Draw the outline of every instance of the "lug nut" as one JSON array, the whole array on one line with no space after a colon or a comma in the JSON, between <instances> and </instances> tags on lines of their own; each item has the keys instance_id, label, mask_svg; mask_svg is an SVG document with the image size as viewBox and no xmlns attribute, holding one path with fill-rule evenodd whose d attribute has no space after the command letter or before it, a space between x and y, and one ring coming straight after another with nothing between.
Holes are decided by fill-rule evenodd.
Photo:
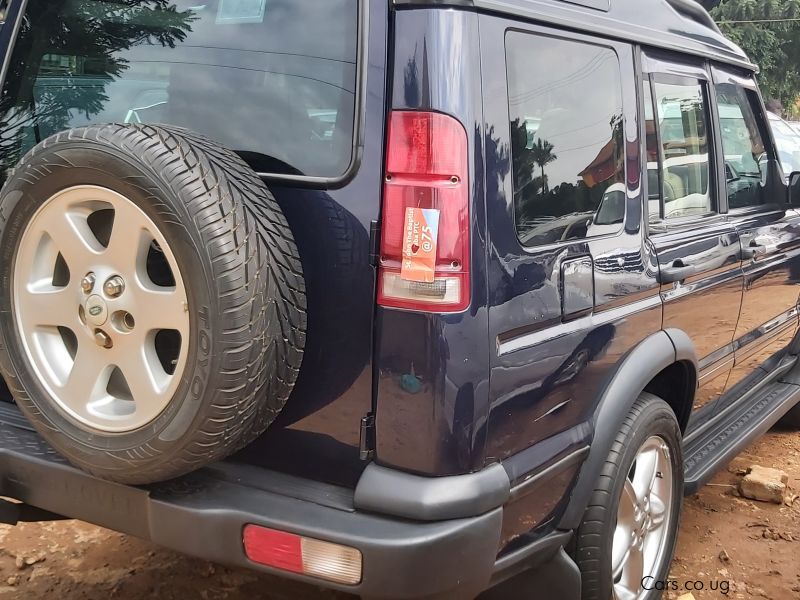
<instances>
[{"instance_id":1,"label":"lug nut","mask_svg":"<svg viewBox=\"0 0 800 600\"><path fill-rule=\"evenodd\" d=\"M81 286L84 293L89 294L93 290L96 278L94 272L90 272L81 280Z\"/></svg>"},{"instance_id":2,"label":"lug nut","mask_svg":"<svg viewBox=\"0 0 800 600\"><path fill-rule=\"evenodd\" d=\"M110 336L100 329L95 332L95 337L96 343L100 346L104 348L109 349L113 346L113 342Z\"/></svg>"},{"instance_id":3,"label":"lug nut","mask_svg":"<svg viewBox=\"0 0 800 600\"><path fill-rule=\"evenodd\" d=\"M106 295L110 297L116 297L122 294L125 286L124 281L120 276L113 276L106 281L103 288Z\"/></svg>"}]
</instances>

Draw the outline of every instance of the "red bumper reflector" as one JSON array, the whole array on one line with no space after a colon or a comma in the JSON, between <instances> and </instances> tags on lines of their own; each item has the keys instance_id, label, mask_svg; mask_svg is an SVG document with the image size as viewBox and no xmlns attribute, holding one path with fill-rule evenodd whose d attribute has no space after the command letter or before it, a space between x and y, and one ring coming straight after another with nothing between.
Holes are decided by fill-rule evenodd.
<instances>
[{"instance_id":1,"label":"red bumper reflector","mask_svg":"<svg viewBox=\"0 0 800 600\"><path fill-rule=\"evenodd\" d=\"M253 562L285 571L301 574L348 585L354 585L360 583L362 575L362 556L359 550L346 546L259 526L249 524L244 527L243 538L245 554Z\"/></svg>"},{"instance_id":2,"label":"red bumper reflector","mask_svg":"<svg viewBox=\"0 0 800 600\"><path fill-rule=\"evenodd\" d=\"M297 573L303 573L301 542L301 537L296 535L276 530L259 527L251 525L247 525L244 530L244 545L246 554L251 561L280 569Z\"/></svg>"}]
</instances>

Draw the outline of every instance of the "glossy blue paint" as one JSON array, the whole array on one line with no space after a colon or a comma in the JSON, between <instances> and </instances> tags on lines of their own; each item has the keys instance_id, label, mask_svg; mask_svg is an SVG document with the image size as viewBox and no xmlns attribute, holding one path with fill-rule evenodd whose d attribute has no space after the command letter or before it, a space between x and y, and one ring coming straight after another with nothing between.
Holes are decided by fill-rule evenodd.
<instances>
[{"instance_id":1,"label":"glossy blue paint","mask_svg":"<svg viewBox=\"0 0 800 600\"><path fill-rule=\"evenodd\" d=\"M449 9L422 9L410 11L399 11L394 14L394 51L390 106L397 110L431 110L455 116L468 130L472 200L470 209L472 250L472 305L467 311L457 314L428 314L379 308L376 321L377 401L377 460L382 464L428 475L445 475L476 470L483 465L484 429L488 405L488 365L485 255L486 251L486 224L484 204L484 153L478 18L476 13ZM415 393L401 386L401 379L411 373L421 381L421 389Z\"/></svg>"},{"instance_id":2,"label":"glossy blue paint","mask_svg":"<svg viewBox=\"0 0 800 600\"><path fill-rule=\"evenodd\" d=\"M590 421L603 388L621 359L634 345L661 328L662 313L655 257L643 233L640 137L633 50L629 45L601 41L617 53L622 74L626 177L625 182L626 207L624 223L615 234L533 248L523 247L515 233L510 154L509 105L505 70L490 67L505 62L504 36L509 28L537 36L559 36L557 30L482 15L480 19L482 50L487 166L487 206L489 230L489 341L491 367L490 410L487 428L486 461L507 460L521 452L548 449L548 441L572 431L583 431L583 443L590 443L592 430L581 426ZM593 299L590 313L575 319L561 313L564 284L578 285L561 279L562 265L579 257L591 257L594 264L594 293L589 281L582 293ZM522 533L557 516L562 506L552 501L544 513L538 504L541 493L520 499L503 526L507 537ZM548 497L563 497L574 480L575 471L547 482ZM555 459L565 450L562 445L552 445L547 456L539 456L536 462L546 463ZM570 33L570 38L596 43L593 39Z\"/></svg>"},{"instance_id":3,"label":"glossy blue paint","mask_svg":"<svg viewBox=\"0 0 800 600\"><path fill-rule=\"evenodd\" d=\"M308 330L302 369L290 401L266 433L239 455L237 459L320 480L353 486L366 463L359 459L360 421L372 409L373 364L372 355L375 290L375 269L371 262L370 232L373 222L379 219L383 167L388 27L389 20L387 3L381 0L369 0L369 20L366 68L365 121L361 132L359 166L354 177L338 189L319 190L270 183L270 188L281 206L297 241L305 275L308 307Z\"/></svg>"},{"instance_id":4,"label":"glossy blue paint","mask_svg":"<svg viewBox=\"0 0 800 600\"><path fill-rule=\"evenodd\" d=\"M684 222L652 222L648 217L648 162L642 113L641 72L712 80L708 59L746 66L746 57L712 31L657 4L673 25L651 38L661 49L644 58L635 43L651 15L639 0L613 1L608 13L557 0L454 0L447 2L394 1L366 0L369 8L363 125L358 142L358 166L352 177L321 190L321 182L269 181L296 238L305 273L308 299L308 334L303 366L291 400L268 431L233 460L353 487L366 464L359 455L361 418L370 413L375 415L374 458L381 465L428 476L461 475L501 461L512 484L512 501L505 507L501 545L508 549L556 525L581 474L581 461L563 462L596 443L599 408L622 364L668 327L688 339L700 362L677 402L692 403L695 375L700 377L699 399L711 407L738 366L744 377L780 352L798 328L797 300L800 262L800 214L783 206L771 212L728 212L721 166L716 164L715 215ZM624 217L596 236L525 247L518 236L514 199L512 137L506 57L507 32L525 36L580 41L614 52L621 76L621 128L624 177L614 184L624 200ZM380 218L386 116L389 110L431 110L454 116L467 130L470 166L471 306L462 313L436 314L376 307L375 227ZM774 254L762 265L746 256L750 241L775 238ZM664 278L681 261L697 267L691 275L668 283ZM672 62L665 49L677 50L681 39L695 58ZM0 56L11 32L8 24L0 30ZM661 333L667 355L672 351L668 334ZM594 222L578 213L587 230ZM710 383L724 379L720 390Z\"/></svg>"},{"instance_id":5,"label":"glossy blue paint","mask_svg":"<svg viewBox=\"0 0 800 600\"><path fill-rule=\"evenodd\" d=\"M684 0L643 1L638 0L504 0L392 0L397 6L428 6L432 4L466 7L496 14L503 14L520 21L546 22L556 26L586 32L606 38L664 48L684 54L691 54L747 67L751 64L740 48L721 34L704 10L693 7L687 10L685 6L693 4Z\"/></svg>"}]
</instances>

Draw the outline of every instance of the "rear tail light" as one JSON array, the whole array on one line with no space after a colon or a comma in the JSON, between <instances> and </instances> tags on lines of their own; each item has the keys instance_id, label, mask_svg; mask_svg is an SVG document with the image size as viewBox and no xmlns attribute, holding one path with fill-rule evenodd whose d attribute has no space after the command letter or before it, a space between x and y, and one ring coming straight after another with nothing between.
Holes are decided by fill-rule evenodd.
<instances>
[{"instance_id":1,"label":"rear tail light","mask_svg":"<svg viewBox=\"0 0 800 600\"><path fill-rule=\"evenodd\" d=\"M243 542L246 556L254 562L286 571L310 576L348 585L359 584L362 576L362 555L358 549L316 539L254 525L245 525Z\"/></svg>"},{"instance_id":2,"label":"rear tail light","mask_svg":"<svg viewBox=\"0 0 800 600\"><path fill-rule=\"evenodd\" d=\"M467 133L461 124L452 117L438 113L411 111L393 111L389 118L385 181L382 212L378 302L383 306L437 312L456 312L466 309L470 302L470 228ZM438 220L438 231L432 242L436 254L428 260L418 261L409 259L409 248L416 252L420 245L419 235L426 240L424 233L411 226L412 215L408 209L434 209L424 212L429 224Z\"/></svg>"}]
</instances>

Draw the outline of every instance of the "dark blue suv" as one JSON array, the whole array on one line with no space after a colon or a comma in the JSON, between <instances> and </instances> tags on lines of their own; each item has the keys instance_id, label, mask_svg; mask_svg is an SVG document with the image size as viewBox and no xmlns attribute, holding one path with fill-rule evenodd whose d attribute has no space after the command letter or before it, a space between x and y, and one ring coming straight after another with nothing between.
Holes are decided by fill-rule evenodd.
<instances>
[{"instance_id":1,"label":"dark blue suv","mask_svg":"<svg viewBox=\"0 0 800 600\"><path fill-rule=\"evenodd\" d=\"M683 495L696 491L722 465L779 420L798 427L800 250L800 173L783 173L750 62L691 0L0 0L0 372L0 493L19 501L0 505L4 523L69 516L125 532L207 559L279 574L370 598L657 598L670 569Z\"/></svg>"}]
</instances>

